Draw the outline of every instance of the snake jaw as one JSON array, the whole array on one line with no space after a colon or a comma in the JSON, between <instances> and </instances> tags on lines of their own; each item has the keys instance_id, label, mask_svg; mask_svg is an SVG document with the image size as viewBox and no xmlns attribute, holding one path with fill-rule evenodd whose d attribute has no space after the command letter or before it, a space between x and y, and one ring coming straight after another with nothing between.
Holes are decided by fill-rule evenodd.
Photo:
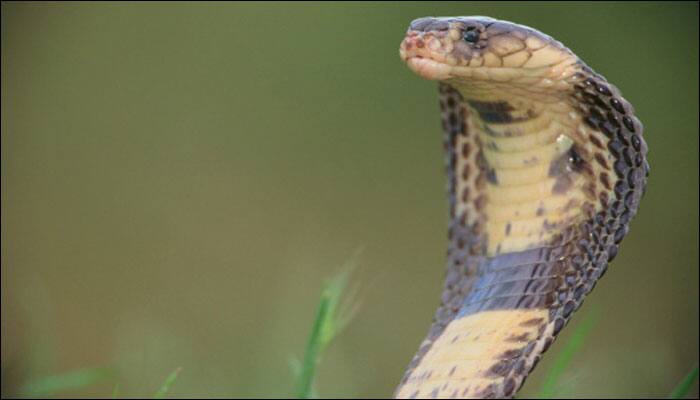
<instances>
[{"instance_id":1,"label":"snake jaw","mask_svg":"<svg viewBox=\"0 0 700 400\"><path fill-rule=\"evenodd\" d=\"M451 76L450 72L452 68L447 65L443 64L430 59L419 57L412 57L406 61L410 69L425 79L430 80L448 80Z\"/></svg>"}]
</instances>

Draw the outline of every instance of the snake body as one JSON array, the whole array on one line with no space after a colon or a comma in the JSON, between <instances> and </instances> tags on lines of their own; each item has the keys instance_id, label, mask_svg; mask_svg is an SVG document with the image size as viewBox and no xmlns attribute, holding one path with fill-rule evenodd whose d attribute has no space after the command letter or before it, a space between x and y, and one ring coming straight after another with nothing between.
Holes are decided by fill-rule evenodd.
<instances>
[{"instance_id":1,"label":"snake body","mask_svg":"<svg viewBox=\"0 0 700 400\"><path fill-rule=\"evenodd\" d=\"M512 397L612 261L637 209L648 177L647 146L641 135L643 128L630 105L613 86L559 42L532 28L484 17L428 18L413 20L400 46L400 55L409 68L424 78L438 81L446 157L450 221L445 287L429 332L408 367L395 395L399 398L491 398Z\"/></svg>"}]
</instances>

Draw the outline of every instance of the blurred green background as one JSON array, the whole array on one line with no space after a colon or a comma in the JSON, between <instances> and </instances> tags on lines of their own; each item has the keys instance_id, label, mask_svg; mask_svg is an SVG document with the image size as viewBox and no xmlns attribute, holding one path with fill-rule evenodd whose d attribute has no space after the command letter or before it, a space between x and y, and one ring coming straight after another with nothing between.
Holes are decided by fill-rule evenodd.
<instances>
[{"instance_id":1,"label":"blurred green background","mask_svg":"<svg viewBox=\"0 0 700 400\"><path fill-rule=\"evenodd\" d=\"M565 375L561 396L663 397L698 361L698 3L538 4L502 3L204 4L2 3L2 397L17 395L26 380L86 367L110 367L114 375L98 384L58 396L108 396L118 381L122 396L150 396L173 369L183 367L171 396L287 396L294 393L288 358L302 355L322 284L359 247L365 247L352 281L360 287L361 311L323 357L318 384L321 396L389 397L423 337L439 299L443 277L447 216L436 86L413 75L398 59L399 43L411 19L428 15L485 15L529 25L557 38L622 90L644 124L652 172L639 215L609 271L525 385L520 397L534 396L554 358L581 319L596 313L597 323Z\"/></svg>"}]
</instances>

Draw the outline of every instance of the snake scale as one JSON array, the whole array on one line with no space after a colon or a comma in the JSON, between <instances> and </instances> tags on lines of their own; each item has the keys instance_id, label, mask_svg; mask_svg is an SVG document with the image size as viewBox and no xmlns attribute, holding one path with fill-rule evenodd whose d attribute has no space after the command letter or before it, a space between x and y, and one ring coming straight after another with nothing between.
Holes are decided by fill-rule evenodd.
<instances>
[{"instance_id":1,"label":"snake scale","mask_svg":"<svg viewBox=\"0 0 700 400\"><path fill-rule=\"evenodd\" d=\"M400 56L410 69L423 78L438 81L447 171L450 222L445 285L441 300L428 333L408 367L395 395L399 398L508 398L513 396L613 260L637 210L648 177L647 146L641 135L643 128L629 102L622 98L618 89L596 73L560 42L532 28L486 17L429 17L413 20L400 46Z\"/></svg>"}]
</instances>

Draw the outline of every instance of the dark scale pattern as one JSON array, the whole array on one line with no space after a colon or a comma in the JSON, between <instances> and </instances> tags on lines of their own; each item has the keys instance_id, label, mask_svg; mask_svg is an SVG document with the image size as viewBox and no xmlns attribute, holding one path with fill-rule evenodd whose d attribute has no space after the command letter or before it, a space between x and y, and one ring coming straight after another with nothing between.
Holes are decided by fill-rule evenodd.
<instances>
[{"instance_id":1,"label":"dark scale pattern","mask_svg":"<svg viewBox=\"0 0 700 400\"><path fill-rule=\"evenodd\" d=\"M456 90L445 84L439 84L440 105L444 135L443 146L445 150L448 200L450 215L448 233L449 243L447 253L446 277L440 304L433 318L433 323L427 336L409 365L401 382L406 382L422 358L430 349L432 344L440 335L448 324L455 318L472 286L480 263L485 259L478 254L483 254L484 241L479 221L467 225L466 214L456 215L456 206L458 201L473 203L475 208L483 207L486 198L480 193L470 193L467 185L461 193L456 193L458 179L467 180L475 173L476 191L484 186L487 173L480 144L476 137L471 137L466 125L466 108L462 107L462 97ZM466 163L463 171L457 171L457 157L469 158L473 156L475 160L481 160L481 169ZM459 134L470 139L457 148L457 138Z\"/></svg>"},{"instance_id":2,"label":"dark scale pattern","mask_svg":"<svg viewBox=\"0 0 700 400\"><path fill-rule=\"evenodd\" d=\"M614 159L611 173L606 171L600 173L599 181L602 185L599 198L601 211L589 216L585 223L576 228L579 231L576 252L572 265L579 274L579 278L560 288L566 295L562 298L564 306L550 309L550 318L563 324L567 322L572 312L580 306L585 295L592 290L599 277L605 273L608 264L617 254L619 244L629 230L628 224L637 211L641 197L644 191L648 169L646 158L647 147L641 135L643 129L641 123L633 114L633 107L621 97L618 89L609 83L601 76L588 69L588 76L575 84L574 103L584 115L584 120L593 130L602 132L608 139L606 146Z\"/></svg>"}]
</instances>

